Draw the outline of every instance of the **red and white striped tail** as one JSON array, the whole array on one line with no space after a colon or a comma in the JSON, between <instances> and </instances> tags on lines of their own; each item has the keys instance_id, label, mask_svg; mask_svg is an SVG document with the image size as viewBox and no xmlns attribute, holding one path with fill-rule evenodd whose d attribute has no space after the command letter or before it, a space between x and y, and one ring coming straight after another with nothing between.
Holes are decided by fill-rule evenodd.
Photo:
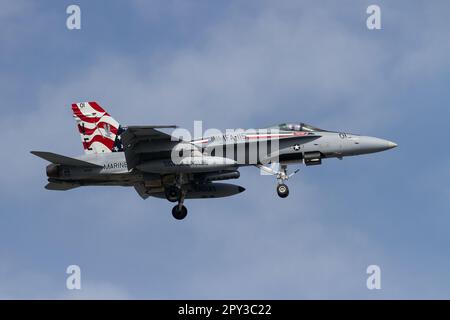
<instances>
[{"instance_id":1,"label":"red and white striped tail","mask_svg":"<svg viewBox=\"0 0 450 320\"><path fill-rule=\"evenodd\" d=\"M105 153L118 151L122 151L122 147L120 139L121 128L118 122L113 118L101 107L95 102L72 103L73 115L77 123L85 153L90 154L97 153Z\"/></svg>"}]
</instances>

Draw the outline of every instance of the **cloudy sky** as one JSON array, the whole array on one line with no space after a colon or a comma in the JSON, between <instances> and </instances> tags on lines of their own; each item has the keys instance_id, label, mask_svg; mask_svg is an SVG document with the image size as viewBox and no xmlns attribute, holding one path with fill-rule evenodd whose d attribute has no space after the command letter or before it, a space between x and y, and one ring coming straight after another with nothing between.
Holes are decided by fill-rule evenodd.
<instances>
[{"instance_id":1,"label":"cloudy sky","mask_svg":"<svg viewBox=\"0 0 450 320\"><path fill-rule=\"evenodd\" d=\"M152 299L233 298L307 299L312 298L450 298L450 152L449 148L450 62L450 3L446 1L314 1L143 1L42 1L0 0L0 90L4 147L1 154L0 217L0 298L148 298ZM291 194L286 200L276 197L274 177L261 176L257 169L244 168L239 183L248 190L232 198L187 202L189 217L180 223L170 216L171 204L161 199L142 200L131 188L83 188L61 193L45 191L45 161L28 154L30 150L46 150L73 156L83 153L70 108L72 102L96 100L123 124L176 124L192 129L194 119L204 121L205 128L260 128L285 121L302 121L325 128L380 137L397 142L400 147L380 154L326 161L320 166L304 168L289 183ZM74 263L82 267L82 291L66 290L66 267ZM382 12L382 30L369 31L366 27L366 7L378 3ZM81 6L81 30L66 29L66 7L72 3ZM373 264L380 265L382 290L366 289L366 267Z\"/></svg>"}]
</instances>

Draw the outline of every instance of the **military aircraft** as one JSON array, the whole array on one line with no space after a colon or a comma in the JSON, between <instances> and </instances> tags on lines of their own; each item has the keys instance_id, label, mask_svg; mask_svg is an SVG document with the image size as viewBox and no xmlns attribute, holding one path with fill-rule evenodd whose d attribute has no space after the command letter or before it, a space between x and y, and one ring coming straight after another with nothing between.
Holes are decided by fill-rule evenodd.
<instances>
[{"instance_id":1,"label":"military aircraft","mask_svg":"<svg viewBox=\"0 0 450 320\"><path fill-rule=\"evenodd\" d=\"M212 135L194 139L186 139L163 131L177 128L173 125L129 126L122 126L113 118L96 102L72 103L72 110L81 138L85 154L77 157L69 157L49 152L31 151L31 153L50 162L46 169L48 184L44 187L49 190L68 190L83 186L132 186L142 198L155 197L178 203L172 208L172 214L175 219L182 220L187 216L187 210L184 204L185 199L226 197L243 192L245 188L233 184L216 182L223 180L236 179L240 177L239 168L243 166L256 166L266 173L275 176L277 180L276 190L279 197L284 198L289 195L289 190L285 182L298 171L288 174L287 166L293 164L318 165L322 163L322 159L360 155L382 151L396 147L396 144L390 141L372 137L320 129L304 123L286 123L262 129L239 131L229 134Z\"/></svg>"}]
</instances>

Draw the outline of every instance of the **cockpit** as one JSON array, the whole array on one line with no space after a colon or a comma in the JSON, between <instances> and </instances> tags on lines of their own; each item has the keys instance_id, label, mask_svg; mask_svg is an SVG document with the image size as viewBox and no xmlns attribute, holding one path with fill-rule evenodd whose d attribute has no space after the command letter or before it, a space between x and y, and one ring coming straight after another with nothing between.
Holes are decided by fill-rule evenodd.
<instances>
[{"instance_id":1,"label":"cockpit","mask_svg":"<svg viewBox=\"0 0 450 320\"><path fill-rule=\"evenodd\" d=\"M274 126L270 127L270 129L277 129L283 131L294 131L313 132L315 131L322 132L327 131L319 128L317 128L312 126L304 123L283 123L285 124L281 124Z\"/></svg>"}]
</instances>

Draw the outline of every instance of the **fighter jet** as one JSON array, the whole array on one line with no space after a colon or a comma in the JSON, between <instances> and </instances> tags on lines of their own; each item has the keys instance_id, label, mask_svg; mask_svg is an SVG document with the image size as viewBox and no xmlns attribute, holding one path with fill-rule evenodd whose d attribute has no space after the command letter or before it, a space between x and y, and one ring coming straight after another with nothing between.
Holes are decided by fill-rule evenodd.
<instances>
[{"instance_id":1,"label":"fighter jet","mask_svg":"<svg viewBox=\"0 0 450 320\"><path fill-rule=\"evenodd\" d=\"M286 181L299 171L298 169L289 174L287 170L289 164L303 164L307 166L320 165L323 159L345 157L373 153L395 148L397 144L388 140L342 132L328 131L303 123L286 123L266 128L205 136L198 139L188 139L163 131L168 129L175 130L176 125L122 126L113 118L97 102L72 103L72 110L85 152L83 156L71 157L49 152L31 151L31 153L50 162L46 169L48 180L45 189L65 191L82 186L121 186L134 187L137 193L144 199L151 197L163 198L176 203L172 210L173 217L179 221L187 217L187 210L184 204L185 199L197 199L227 197L244 192L244 188L235 184L216 182L240 178L239 168L245 166L253 166L270 175L275 177L277 181L276 190L279 197L285 198L290 194Z\"/></svg>"}]
</instances>

